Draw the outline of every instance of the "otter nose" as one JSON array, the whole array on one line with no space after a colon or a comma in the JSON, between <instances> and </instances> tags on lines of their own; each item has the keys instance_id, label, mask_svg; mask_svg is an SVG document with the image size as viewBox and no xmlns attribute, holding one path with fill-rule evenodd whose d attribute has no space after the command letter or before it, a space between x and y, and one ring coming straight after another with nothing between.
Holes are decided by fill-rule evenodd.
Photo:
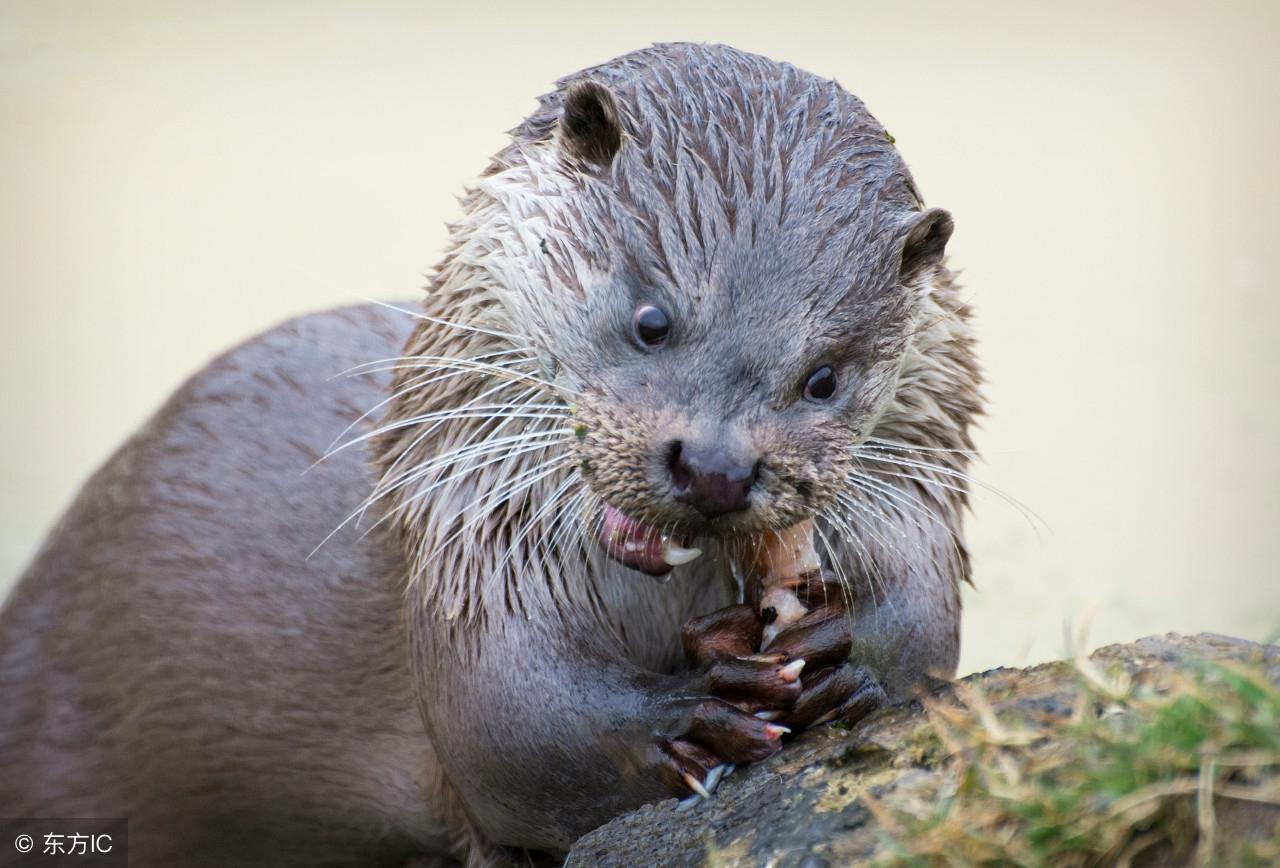
<instances>
[{"instance_id":1,"label":"otter nose","mask_svg":"<svg viewBox=\"0 0 1280 868\"><path fill-rule=\"evenodd\" d=\"M668 448L668 463L675 500L691 506L708 519L735 512L746 510L750 506L748 498L758 474L759 461L755 456L735 455L721 444L673 441Z\"/></svg>"}]
</instances>

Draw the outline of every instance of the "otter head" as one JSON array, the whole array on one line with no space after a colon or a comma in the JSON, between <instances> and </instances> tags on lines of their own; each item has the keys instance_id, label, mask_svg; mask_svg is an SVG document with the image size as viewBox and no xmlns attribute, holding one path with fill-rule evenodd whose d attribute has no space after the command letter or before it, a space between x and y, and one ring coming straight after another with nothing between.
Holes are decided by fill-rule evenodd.
<instances>
[{"instance_id":1,"label":"otter head","mask_svg":"<svg viewBox=\"0 0 1280 868\"><path fill-rule=\"evenodd\" d=\"M556 515L538 501L566 496L618 560L656 574L689 555L681 546L698 537L736 537L814 517L850 490L855 447L891 419L931 423L950 383L947 365L967 378L967 358L939 364L921 377L922 339L949 313L931 299L952 224L945 211L925 209L892 139L859 101L836 83L771 60L724 47L681 44L648 48L572 76L544 98L467 196L465 220L454 226L454 247L438 275L426 309L443 319L465 319L480 329L467 334L424 323L419 349L439 355L444 347L485 358L483 372L504 352L526 353L532 376L507 383L512 401L537 401L527 426L565 432L565 440L519 440L518 460L534 463L553 453L560 477L507 467L502 478L541 481L503 488L507 517ZM466 395L475 407L494 400L478 386ZM472 500L460 495L456 514L475 510ZM524 536L561 538L553 526ZM491 468L478 465L470 486Z\"/></svg>"},{"instance_id":2,"label":"otter head","mask_svg":"<svg viewBox=\"0 0 1280 868\"><path fill-rule=\"evenodd\" d=\"M548 343L575 397L574 448L580 473L602 502L612 553L639 568L658 573L668 568L650 543L656 534L685 537L738 535L787 526L822 511L847 487L853 448L873 430L895 391L921 310L915 299L940 263L952 224L945 211L922 210L905 167L885 132L856 99L831 82L736 52L732 56L676 58L610 88L607 77L590 77L567 86L552 147L558 149L559 169L575 181L563 195L554 250L569 249L565 267L574 300L560 325L550 327Z\"/></svg>"}]
</instances>

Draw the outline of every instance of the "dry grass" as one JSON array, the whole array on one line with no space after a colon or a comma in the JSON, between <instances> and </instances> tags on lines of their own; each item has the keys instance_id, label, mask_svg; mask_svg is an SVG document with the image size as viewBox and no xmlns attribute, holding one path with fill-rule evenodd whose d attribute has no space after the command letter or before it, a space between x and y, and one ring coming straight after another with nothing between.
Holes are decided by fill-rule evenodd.
<instances>
[{"instance_id":1,"label":"dry grass","mask_svg":"<svg viewBox=\"0 0 1280 868\"><path fill-rule=\"evenodd\" d=\"M1280 693L1259 666L1206 662L1151 683L1135 683L1118 664L1108 670L1084 656L1075 661L1074 713L1066 715L1000 713L974 685L957 684L956 701L927 703L931 734L945 758L943 783L922 792L863 798L889 836L887 864L919 866L949 865L1122 866L1149 860L1156 864L1280 865ZM1245 815L1249 836L1221 823Z\"/></svg>"}]
</instances>

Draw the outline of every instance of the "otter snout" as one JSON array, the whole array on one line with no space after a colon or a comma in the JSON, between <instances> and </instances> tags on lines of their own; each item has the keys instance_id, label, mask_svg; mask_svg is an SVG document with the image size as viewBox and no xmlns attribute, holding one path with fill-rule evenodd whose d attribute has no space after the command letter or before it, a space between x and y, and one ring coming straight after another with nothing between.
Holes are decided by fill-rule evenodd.
<instances>
[{"instance_id":1,"label":"otter snout","mask_svg":"<svg viewBox=\"0 0 1280 868\"><path fill-rule=\"evenodd\" d=\"M705 440L673 440L666 446L673 499L692 507L707 520L750 508L750 495L759 473L760 458L754 451L718 438Z\"/></svg>"}]
</instances>

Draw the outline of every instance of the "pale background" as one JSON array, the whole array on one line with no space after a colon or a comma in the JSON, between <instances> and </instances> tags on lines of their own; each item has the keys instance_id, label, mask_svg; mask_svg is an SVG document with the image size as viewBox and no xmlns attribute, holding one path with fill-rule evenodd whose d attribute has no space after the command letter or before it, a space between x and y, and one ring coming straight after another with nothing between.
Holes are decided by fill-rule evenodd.
<instances>
[{"instance_id":1,"label":"pale background","mask_svg":"<svg viewBox=\"0 0 1280 868\"><path fill-rule=\"evenodd\" d=\"M1280 228L1280 4L770 3L506 3L74 3L43 0L0 5L0 407L0 594L11 583L82 481L182 380L218 351L290 315L370 297L412 297L441 250L456 196L555 77L657 40L723 41L835 77L860 96L895 135L930 204L951 208L958 225L951 251L976 306L991 405L979 441L990 457L977 473L1044 517L1040 533L1001 500L980 494L971 526L978 590L967 593L963 671L1060 655L1064 623L1091 616L1093 645L1160 631L1223 631L1261 640L1280 628L1275 542L1280 516L1280 422L1276 333L1280 299L1273 262Z\"/></svg>"}]
</instances>

